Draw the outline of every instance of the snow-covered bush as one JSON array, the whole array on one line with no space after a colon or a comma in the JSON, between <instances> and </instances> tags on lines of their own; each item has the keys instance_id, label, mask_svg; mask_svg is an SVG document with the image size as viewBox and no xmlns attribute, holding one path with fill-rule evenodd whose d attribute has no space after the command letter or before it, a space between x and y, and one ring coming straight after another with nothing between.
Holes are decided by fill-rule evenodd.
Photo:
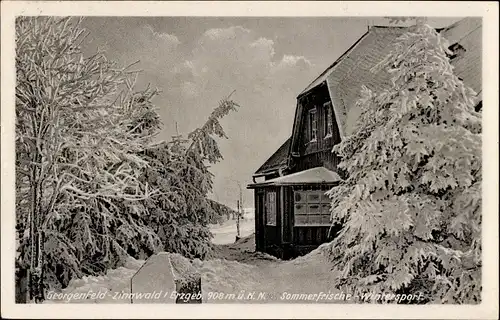
<instances>
[{"instance_id":1,"label":"snow-covered bush","mask_svg":"<svg viewBox=\"0 0 500 320\"><path fill-rule=\"evenodd\" d=\"M389 72L392 76L392 86L380 92L372 92L364 87L358 106L363 110L353 135L348 137L333 149L343 158L340 167L349 173L345 182L329 191L332 202L332 217L345 225L330 247L336 271L342 275L336 285L360 291L409 293L422 292L426 299L419 302L462 303L480 303L481 286L481 115L474 111L476 94L454 75L449 61L446 41L433 29L426 25L419 24L412 27L399 40L391 53L375 68L374 72Z\"/></svg>"}]
</instances>

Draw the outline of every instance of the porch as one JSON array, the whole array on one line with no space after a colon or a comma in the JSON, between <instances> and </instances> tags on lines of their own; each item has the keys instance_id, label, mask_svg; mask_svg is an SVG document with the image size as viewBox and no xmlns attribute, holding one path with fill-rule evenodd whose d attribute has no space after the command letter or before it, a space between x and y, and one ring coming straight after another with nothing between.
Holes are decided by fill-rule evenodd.
<instances>
[{"instance_id":1,"label":"porch","mask_svg":"<svg viewBox=\"0 0 500 320\"><path fill-rule=\"evenodd\" d=\"M282 259L288 259L308 253L323 243L332 240L339 228L337 225L333 227L330 218L330 199L324 193L338 184L341 179L337 173L322 167L314 168L261 182L248 185L249 189L255 189L255 231L256 251L264 252Z\"/></svg>"}]
</instances>

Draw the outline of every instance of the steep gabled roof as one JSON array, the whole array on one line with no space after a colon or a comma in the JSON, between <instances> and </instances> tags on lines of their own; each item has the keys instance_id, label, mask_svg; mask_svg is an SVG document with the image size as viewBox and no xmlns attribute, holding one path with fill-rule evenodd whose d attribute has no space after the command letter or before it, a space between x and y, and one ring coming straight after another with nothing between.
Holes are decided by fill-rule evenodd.
<instances>
[{"instance_id":1,"label":"steep gabled roof","mask_svg":"<svg viewBox=\"0 0 500 320\"><path fill-rule=\"evenodd\" d=\"M384 71L376 73L371 72L372 68L389 54L396 39L402 35L408 28L402 27L387 27L373 26L368 31L319 78L306 88L302 94L306 93L320 83L326 81L334 108L336 118L341 135L344 136L351 133L352 122L350 123L351 118L357 119L357 110L353 110L356 101L360 96L362 84L375 92L391 84L390 83L390 76ZM354 112L354 117L350 114Z\"/></svg>"},{"instance_id":2,"label":"steep gabled roof","mask_svg":"<svg viewBox=\"0 0 500 320\"><path fill-rule=\"evenodd\" d=\"M461 20L444 29L441 33L449 42L452 45L458 42L466 51L451 62L454 67L454 72L466 85L470 87L481 97L482 89L482 18L478 17L469 17Z\"/></svg>"},{"instance_id":3,"label":"steep gabled roof","mask_svg":"<svg viewBox=\"0 0 500 320\"><path fill-rule=\"evenodd\" d=\"M377 91L390 85L390 76L384 71L376 73L370 72L373 67L389 54L396 39L406 31L407 27L393 27L373 26L329 67L299 94L292 134L291 138L274 153L271 157L256 173L273 170L286 165L289 156L287 146L291 146L296 138L299 131L297 123L302 111L300 98L323 83L327 84L332 101L339 130L342 136L350 134L356 121L360 114L360 110L355 107L355 102L360 96L360 89L363 84L373 91ZM482 18L465 18L445 28L437 30L448 40L449 44L459 43L465 50L464 54L452 60L455 74L480 95L482 90Z\"/></svg>"},{"instance_id":4,"label":"steep gabled roof","mask_svg":"<svg viewBox=\"0 0 500 320\"><path fill-rule=\"evenodd\" d=\"M336 117L341 135L350 135L360 112L354 105L360 96L360 90L363 85L374 91L378 91L390 85L390 75L384 71L376 73L370 72L373 67L390 53L397 38L407 31L407 27L387 27L373 26L347 51L319 77L304 90L298 98L326 80L334 107ZM446 28L438 30L448 41L450 45L458 43L466 49L465 53L452 61L455 74L463 80L465 84L469 86L479 94L482 90L481 58L482 52L482 18L465 18Z\"/></svg>"},{"instance_id":5,"label":"steep gabled roof","mask_svg":"<svg viewBox=\"0 0 500 320\"><path fill-rule=\"evenodd\" d=\"M288 155L291 138L288 138L268 160L255 172L254 176L263 175L267 173L276 171L282 168L287 166Z\"/></svg>"},{"instance_id":6,"label":"steep gabled roof","mask_svg":"<svg viewBox=\"0 0 500 320\"><path fill-rule=\"evenodd\" d=\"M298 97L299 97L305 93L309 92L310 90L325 81L328 76L332 71L334 67L340 63L361 41L369 34L369 30L364 34L349 48L332 64L324 71L314 80L300 93Z\"/></svg>"}]
</instances>

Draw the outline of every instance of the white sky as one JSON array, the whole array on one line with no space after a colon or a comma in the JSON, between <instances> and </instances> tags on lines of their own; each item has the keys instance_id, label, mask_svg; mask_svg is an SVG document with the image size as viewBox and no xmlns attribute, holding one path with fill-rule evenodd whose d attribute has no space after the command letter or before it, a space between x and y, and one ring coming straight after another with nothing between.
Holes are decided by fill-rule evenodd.
<instances>
[{"instance_id":1,"label":"white sky","mask_svg":"<svg viewBox=\"0 0 500 320\"><path fill-rule=\"evenodd\" d=\"M220 99L236 89L232 98L242 106L238 112L227 116L222 122L229 139L220 141L224 160L211 169L215 175L213 199L234 207L238 198L238 181L245 188L254 172L290 135L294 116L296 96L317 76L367 31L368 25L386 25L387 21L381 18L349 18L343 17L321 18L280 18L222 17L88 17L83 24L90 31L89 42L86 49L89 53L97 47L106 49L108 58L126 64L140 60L138 67L143 70L139 85L150 83L163 91L155 101L165 126L160 138L167 140L174 134L176 121L180 132L186 134L197 126L201 125ZM439 28L453 23L457 18L434 18L427 21L431 25ZM244 206L253 207L253 191L244 189Z\"/></svg>"}]
</instances>

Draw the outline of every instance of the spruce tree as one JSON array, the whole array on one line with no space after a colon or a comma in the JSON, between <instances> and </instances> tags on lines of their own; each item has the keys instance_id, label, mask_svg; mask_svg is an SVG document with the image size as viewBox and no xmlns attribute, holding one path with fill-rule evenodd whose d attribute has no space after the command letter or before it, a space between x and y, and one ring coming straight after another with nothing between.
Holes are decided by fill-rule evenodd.
<instances>
[{"instance_id":1,"label":"spruce tree","mask_svg":"<svg viewBox=\"0 0 500 320\"><path fill-rule=\"evenodd\" d=\"M143 180L156 189L160 190L158 194L143 202L145 208L149 214L145 216L146 223L159 237L162 249L166 251L179 253L189 258L205 258L210 256L212 248L211 241L212 236L208 225L228 210L208 198L213 186L213 175L209 170L209 166L221 160L222 156L215 138L227 138L219 120L230 112L235 110L239 105L228 97L222 100L202 126L194 130L185 138L181 135L174 136L171 141L162 143L144 152L144 159L151 165L144 173Z\"/></svg>"},{"instance_id":2,"label":"spruce tree","mask_svg":"<svg viewBox=\"0 0 500 320\"><path fill-rule=\"evenodd\" d=\"M450 63L446 40L432 28L423 24L416 24L400 37L391 52L372 72L389 72L392 81L390 87L378 92L362 88L362 96L357 103L362 112L353 133L333 149L343 158L340 167L348 173L346 181L328 192L332 200L332 216L335 222L343 222L343 228L330 247L335 271L339 273L338 287L365 292L422 293L425 299L418 302L463 303L480 303L481 286L481 115L475 112L476 94L456 76Z\"/></svg>"}]
</instances>

